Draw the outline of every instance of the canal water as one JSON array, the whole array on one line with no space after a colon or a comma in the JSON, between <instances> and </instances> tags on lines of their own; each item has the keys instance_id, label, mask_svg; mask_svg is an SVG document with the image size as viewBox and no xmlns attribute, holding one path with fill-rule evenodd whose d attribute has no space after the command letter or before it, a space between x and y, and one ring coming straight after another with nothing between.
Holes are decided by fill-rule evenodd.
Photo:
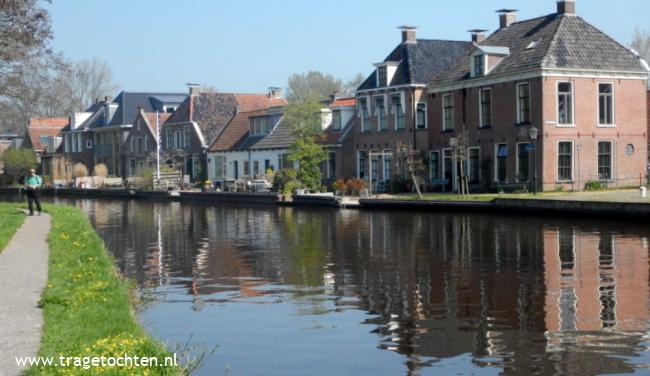
<instances>
[{"instance_id":1,"label":"canal water","mask_svg":"<svg viewBox=\"0 0 650 376\"><path fill-rule=\"evenodd\" d=\"M194 345L197 353L215 351L194 374L201 375L325 375L562 374L650 373L650 259L648 245L650 225L624 222L446 213L279 208L271 206L201 205L120 200L58 200L85 210L124 274L135 281L148 302L140 314L141 323L157 338L169 342Z\"/></svg>"}]
</instances>

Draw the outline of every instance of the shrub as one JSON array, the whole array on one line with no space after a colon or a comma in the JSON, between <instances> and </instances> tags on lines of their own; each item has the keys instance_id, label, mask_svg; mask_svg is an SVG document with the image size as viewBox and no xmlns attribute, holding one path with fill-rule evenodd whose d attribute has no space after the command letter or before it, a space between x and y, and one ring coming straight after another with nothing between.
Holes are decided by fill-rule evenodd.
<instances>
[{"instance_id":1,"label":"shrub","mask_svg":"<svg viewBox=\"0 0 650 376\"><path fill-rule=\"evenodd\" d=\"M88 169L83 163L79 162L73 166L73 175L75 178L80 177L86 177L88 174Z\"/></svg>"},{"instance_id":2,"label":"shrub","mask_svg":"<svg viewBox=\"0 0 650 376\"><path fill-rule=\"evenodd\" d=\"M296 179L288 181L283 185L282 192L283 194L288 195L292 194L295 190L304 188L303 187L303 185L299 180Z\"/></svg>"},{"instance_id":3,"label":"shrub","mask_svg":"<svg viewBox=\"0 0 650 376\"><path fill-rule=\"evenodd\" d=\"M273 188L278 191L284 191L284 187L287 183L296 179L297 174L295 170L291 169L282 169L279 173L275 173L273 179Z\"/></svg>"},{"instance_id":4,"label":"shrub","mask_svg":"<svg viewBox=\"0 0 650 376\"><path fill-rule=\"evenodd\" d=\"M362 190L367 188L367 183L365 180L357 178L352 178L354 179L349 179L346 183L349 188L351 191L352 195L359 196Z\"/></svg>"},{"instance_id":5,"label":"shrub","mask_svg":"<svg viewBox=\"0 0 650 376\"><path fill-rule=\"evenodd\" d=\"M340 192L341 195L346 195L348 191L348 186L345 181L344 179L338 178L332 185L333 190Z\"/></svg>"},{"instance_id":6,"label":"shrub","mask_svg":"<svg viewBox=\"0 0 650 376\"><path fill-rule=\"evenodd\" d=\"M592 181L587 181L585 184L585 190L590 191L594 191L601 190L605 188L605 185L599 181L591 180Z\"/></svg>"},{"instance_id":7,"label":"shrub","mask_svg":"<svg viewBox=\"0 0 650 376\"><path fill-rule=\"evenodd\" d=\"M101 177L105 178L108 177L108 171L107 167L104 163L100 163L94 167L93 174L94 176Z\"/></svg>"}]
</instances>

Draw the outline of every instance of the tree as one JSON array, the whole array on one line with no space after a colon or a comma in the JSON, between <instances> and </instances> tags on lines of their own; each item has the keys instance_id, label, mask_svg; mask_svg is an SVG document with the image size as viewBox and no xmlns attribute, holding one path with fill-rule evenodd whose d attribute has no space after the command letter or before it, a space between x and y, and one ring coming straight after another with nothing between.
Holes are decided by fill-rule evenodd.
<instances>
[{"instance_id":1,"label":"tree","mask_svg":"<svg viewBox=\"0 0 650 376\"><path fill-rule=\"evenodd\" d=\"M418 196L418 199L422 199L422 194L420 190L420 183L421 179L416 176L426 169L422 158L418 150L413 150L409 144L399 143L397 144L396 153L398 168L403 173L407 170L413 183L413 187L414 187Z\"/></svg>"},{"instance_id":2,"label":"tree","mask_svg":"<svg viewBox=\"0 0 650 376\"><path fill-rule=\"evenodd\" d=\"M66 82L70 86L66 89L71 93L75 102L73 107L78 111L82 111L91 106L96 100L112 94L117 88L113 81L112 72L106 63L96 58L77 61L72 63L63 71L62 77L55 80L60 83L62 78L64 87Z\"/></svg>"},{"instance_id":3,"label":"tree","mask_svg":"<svg viewBox=\"0 0 650 376\"><path fill-rule=\"evenodd\" d=\"M310 71L305 73L295 74L288 78L287 89L287 100L291 103L301 103L316 102L329 99L331 95L340 92L343 86L342 81L333 77L331 74L327 74L317 71Z\"/></svg>"},{"instance_id":4,"label":"tree","mask_svg":"<svg viewBox=\"0 0 650 376\"><path fill-rule=\"evenodd\" d=\"M362 73L358 73L355 77L348 81L347 81L343 87L341 94L343 96L354 96L355 92L358 88L365 80L366 78Z\"/></svg>"},{"instance_id":5,"label":"tree","mask_svg":"<svg viewBox=\"0 0 650 376\"><path fill-rule=\"evenodd\" d=\"M639 53L640 56L648 62L650 63L650 32L636 28L633 35L632 41L630 46Z\"/></svg>"},{"instance_id":6,"label":"tree","mask_svg":"<svg viewBox=\"0 0 650 376\"><path fill-rule=\"evenodd\" d=\"M321 184L321 163L327 159L327 153L320 141L322 134L322 130L320 110L322 106L318 103L312 102L307 103L291 104L285 108L284 120L291 128L294 141L290 148L289 159L298 163L297 178L305 187L313 191L319 191Z\"/></svg>"},{"instance_id":7,"label":"tree","mask_svg":"<svg viewBox=\"0 0 650 376\"><path fill-rule=\"evenodd\" d=\"M39 0L2 1L0 3L0 97L16 97L20 94L25 84L24 80L29 78L25 73L35 62L42 61L52 55L52 51L48 48L52 35L50 19L47 10L41 7Z\"/></svg>"},{"instance_id":8,"label":"tree","mask_svg":"<svg viewBox=\"0 0 650 376\"><path fill-rule=\"evenodd\" d=\"M10 149L4 152L0 158L4 163L5 173L12 178L16 178L27 174L28 171L32 168L36 168L38 164L37 158L35 152L31 149L24 149Z\"/></svg>"}]
</instances>

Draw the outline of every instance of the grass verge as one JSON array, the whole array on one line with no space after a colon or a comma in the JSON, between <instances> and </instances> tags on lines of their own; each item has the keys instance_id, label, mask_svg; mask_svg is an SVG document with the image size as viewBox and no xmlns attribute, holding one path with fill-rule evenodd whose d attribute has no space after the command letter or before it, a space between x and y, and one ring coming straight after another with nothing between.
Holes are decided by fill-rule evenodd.
<instances>
[{"instance_id":1,"label":"grass verge","mask_svg":"<svg viewBox=\"0 0 650 376\"><path fill-rule=\"evenodd\" d=\"M20 206L19 204L11 203L0 203L0 253L9 242L17 230L23 223L25 219L25 215L17 210Z\"/></svg>"},{"instance_id":2,"label":"grass verge","mask_svg":"<svg viewBox=\"0 0 650 376\"><path fill-rule=\"evenodd\" d=\"M135 319L132 303L131 288L126 280L118 275L112 259L104 247L103 243L81 211L73 207L46 205L45 210L52 215L52 228L48 237L50 253L49 259L48 285L40 301L44 311L44 331L39 356L48 357L87 357L136 355L140 357L156 357L161 364L164 358L171 355L162 344L148 336ZM31 375L176 375L184 373L179 367L93 367L89 369L82 367L40 367L32 367L26 374Z\"/></svg>"}]
</instances>

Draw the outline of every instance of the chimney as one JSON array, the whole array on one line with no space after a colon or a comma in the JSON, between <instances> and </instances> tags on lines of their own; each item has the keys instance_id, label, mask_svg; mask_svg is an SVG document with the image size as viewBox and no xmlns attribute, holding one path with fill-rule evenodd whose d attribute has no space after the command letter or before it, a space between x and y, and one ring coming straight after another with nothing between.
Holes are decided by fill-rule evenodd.
<instances>
[{"instance_id":1,"label":"chimney","mask_svg":"<svg viewBox=\"0 0 650 376\"><path fill-rule=\"evenodd\" d=\"M501 9L496 11L499 15L500 25L500 29L506 28L517 21L517 14L516 16L517 10L515 9Z\"/></svg>"},{"instance_id":2,"label":"chimney","mask_svg":"<svg viewBox=\"0 0 650 376\"><path fill-rule=\"evenodd\" d=\"M281 98L282 92L282 88L278 87L269 87L267 96L270 98L274 99Z\"/></svg>"},{"instance_id":3,"label":"chimney","mask_svg":"<svg viewBox=\"0 0 650 376\"><path fill-rule=\"evenodd\" d=\"M416 37L416 33L417 27L413 26L410 26L405 25L398 27L402 32L402 43L417 43Z\"/></svg>"},{"instance_id":4,"label":"chimney","mask_svg":"<svg viewBox=\"0 0 650 376\"><path fill-rule=\"evenodd\" d=\"M557 5L557 13L560 14L564 14L575 15L576 11L575 0L558 0Z\"/></svg>"},{"instance_id":5,"label":"chimney","mask_svg":"<svg viewBox=\"0 0 650 376\"><path fill-rule=\"evenodd\" d=\"M107 103L112 101L112 97L110 96L105 96L104 99L105 102Z\"/></svg>"},{"instance_id":6,"label":"chimney","mask_svg":"<svg viewBox=\"0 0 650 376\"><path fill-rule=\"evenodd\" d=\"M480 44L482 42L486 39L486 35L485 34L487 30L479 29L473 29L471 30L467 31L471 33L471 41L476 44Z\"/></svg>"}]
</instances>

